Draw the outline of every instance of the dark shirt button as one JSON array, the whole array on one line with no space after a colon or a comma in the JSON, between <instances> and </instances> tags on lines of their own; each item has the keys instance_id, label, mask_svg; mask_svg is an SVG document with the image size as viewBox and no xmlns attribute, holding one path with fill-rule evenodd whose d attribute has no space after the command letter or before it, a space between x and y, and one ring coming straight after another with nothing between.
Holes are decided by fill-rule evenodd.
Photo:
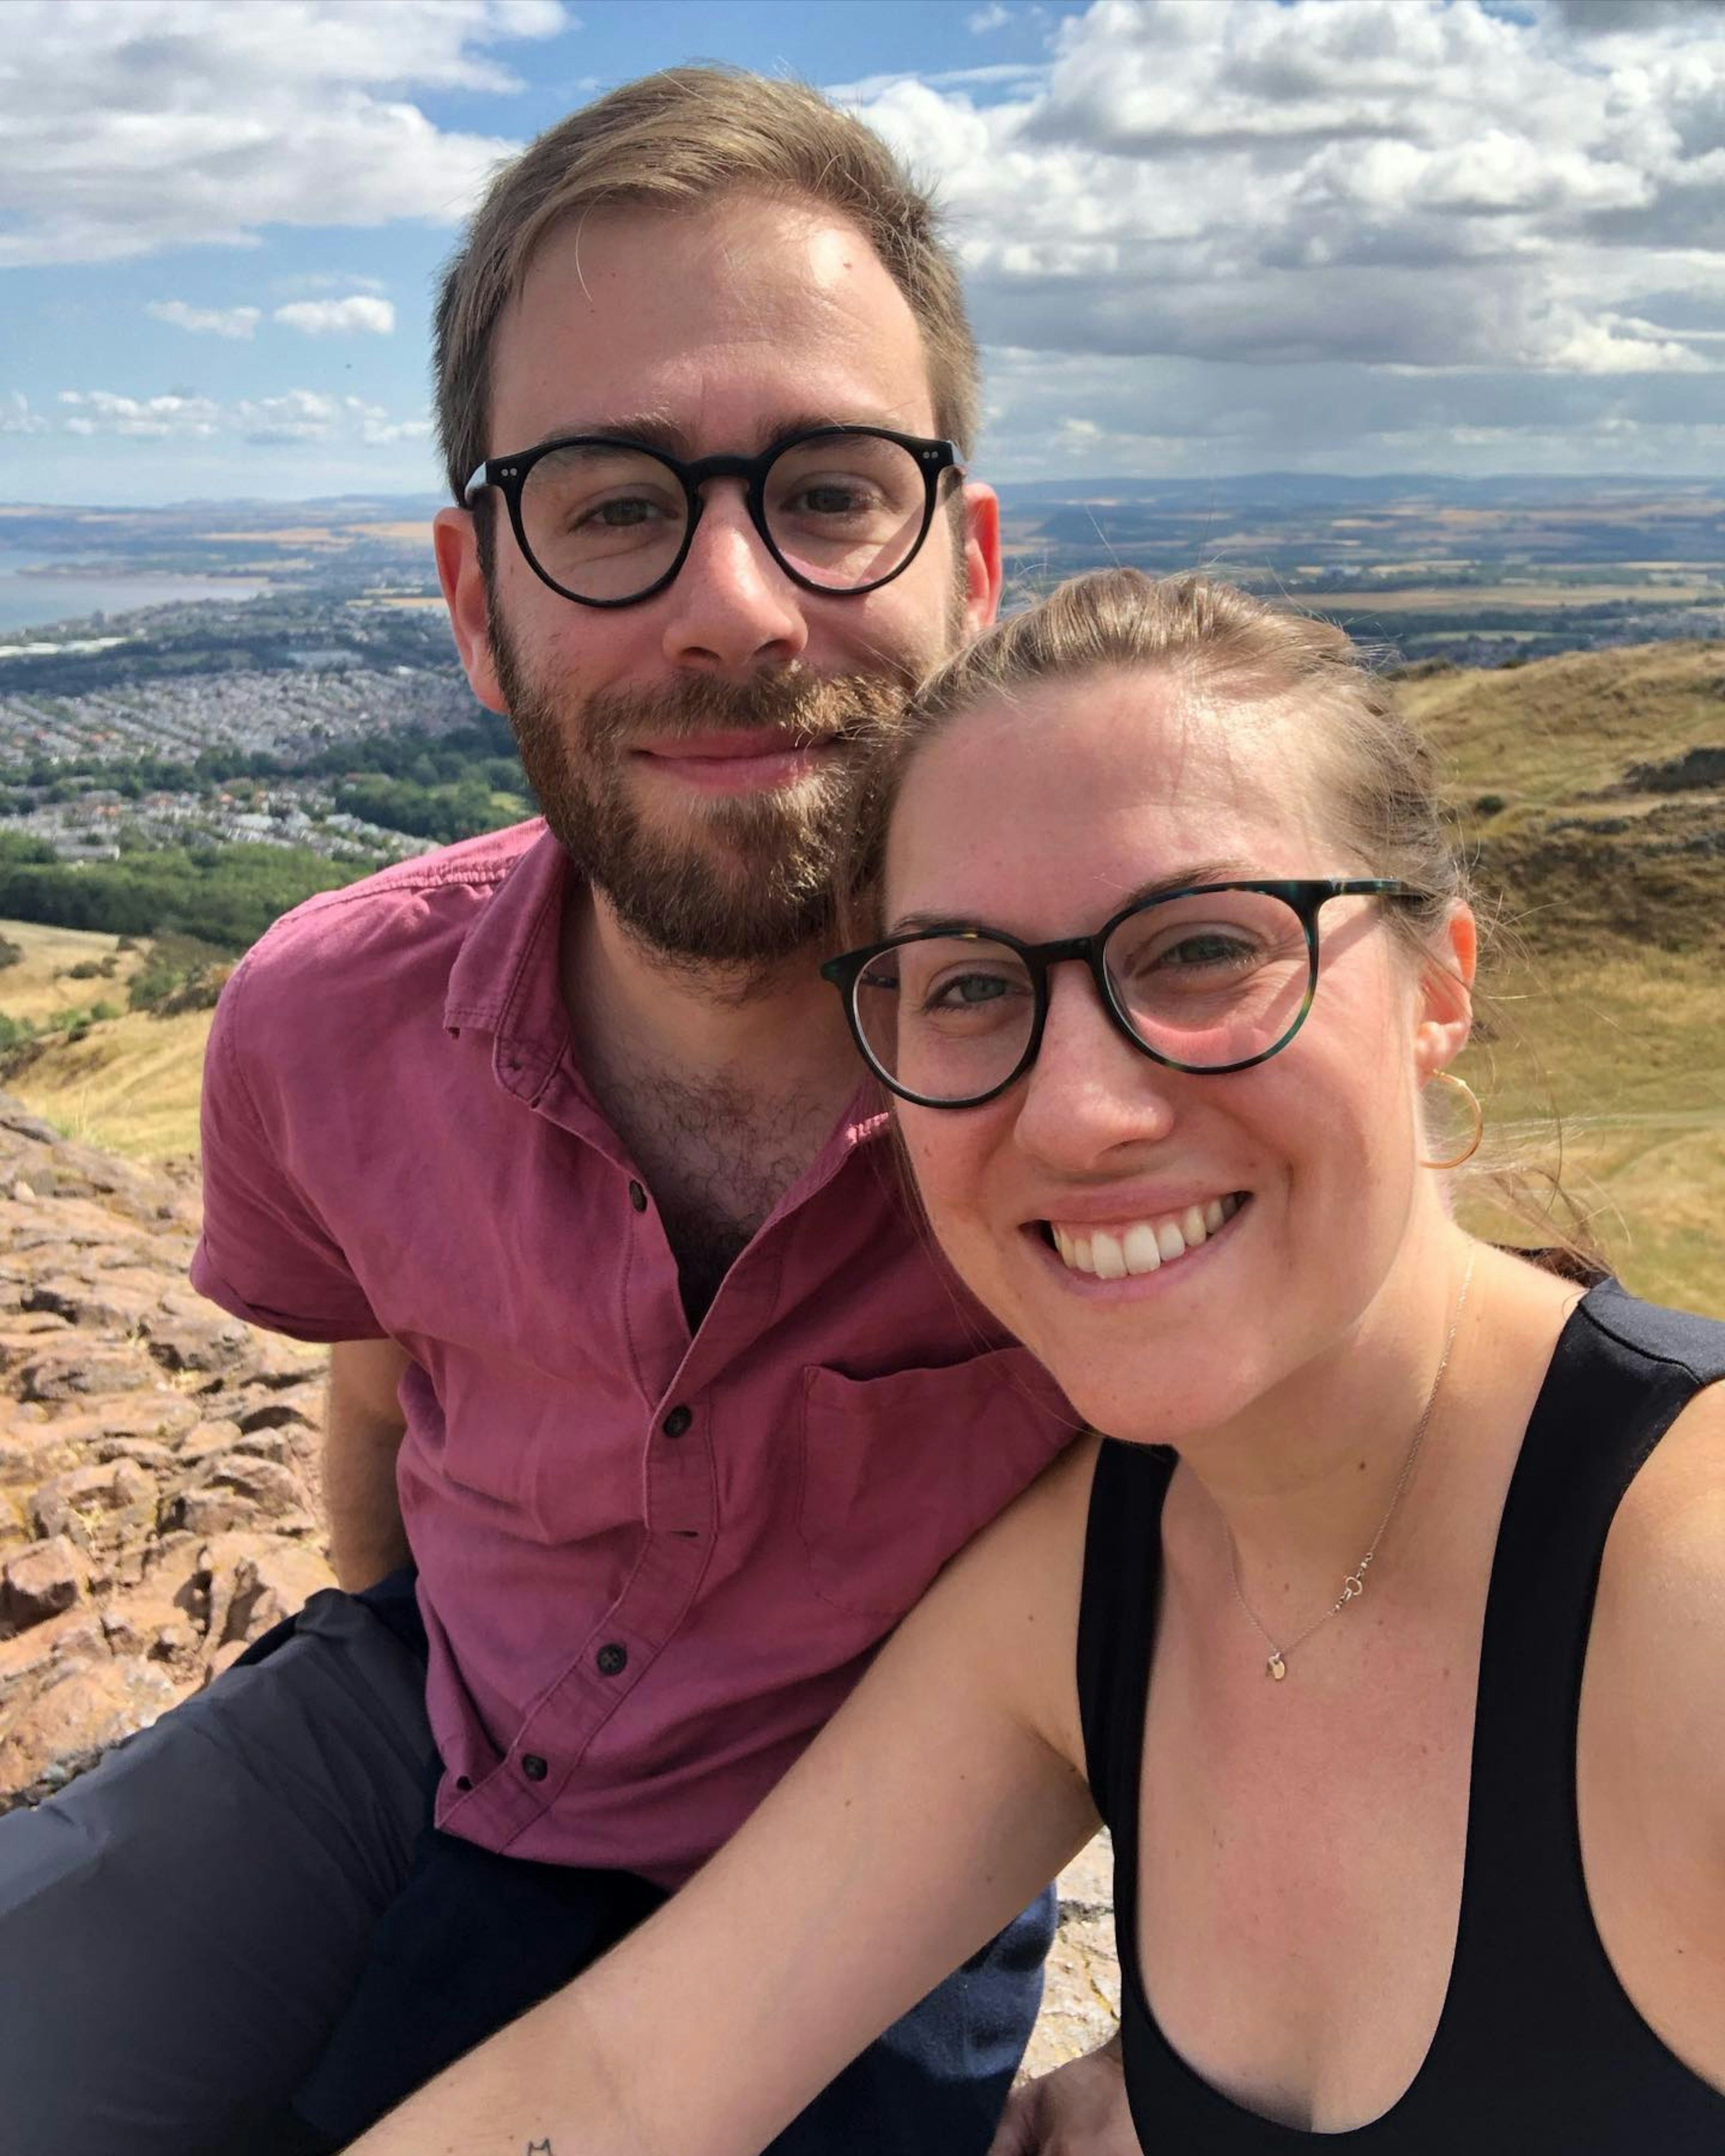
<instances>
[{"instance_id":1,"label":"dark shirt button","mask_svg":"<svg viewBox=\"0 0 1725 2156\"><path fill-rule=\"evenodd\" d=\"M465 1793L470 1791L472 1786L471 1779L465 1775L456 1777L455 1784L457 1790Z\"/></svg>"},{"instance_id":2,"label":"dark shirt button","mask_svg":"<svg viewBox=\"0 0 1725 2156\"><path fill-rule=\"evenodd\" d=\"M625 1669L629 1659L627 1648L619 1643L606 1643L597 1651L596 1666L602 1675L608 1677L619 1675Z\"/></svg>"},{"instance_id":3,"label":"dark shirt button","mask_svg":"<svg viewBox=\"0 0 1725 2156\"><path fill-rule=\"evenodd\" d=\"M548 1764L545 1758L538 1755L526 1753L521 1759L521 1770L527 1779L536 1783L542 1781L548 1773Z\"/></svg>"},{"instance_id":4,"label":"dark shirt button","mask_svg":"<svg viewBox=\"0 0 1725 2156\"><path fill-rule=\"evenodd\" d=\"M633 1208L638 1214L644 1213L647 1209L648 1201L647 1194L642 1184L637 1180L631 1179L628 1186L629 1201Z\"/></svg>"},{"instance_id":5,"label":"dark shirt button","mask_svg":"<svg viewBox=\"0 0 1725 2156\"><path fill-rule=\"evenodd\" d=\"M677 1439L685 1434L691 1425L693 1418L691 1410L685 1405L679 1404L667 1413L661 1425L664 1435L670 1439Z\"/></svg>"}]
</instances>

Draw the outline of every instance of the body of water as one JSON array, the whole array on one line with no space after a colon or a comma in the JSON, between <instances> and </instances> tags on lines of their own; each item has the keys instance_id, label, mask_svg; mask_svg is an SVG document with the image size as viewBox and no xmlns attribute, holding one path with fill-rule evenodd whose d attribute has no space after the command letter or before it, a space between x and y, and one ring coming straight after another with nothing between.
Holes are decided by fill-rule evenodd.
<instances>
[{"instance_id":1,"label":"body of water","mask_svg":"<svg viewBox=\"0 0 1725 2156\"><path fill-rule=\"evenodd\" d=\"M97 567L56 568L53 574L28 573L50 565L45 557L0 551L0 639L10 640L18 633L100 612L113 614L152 606L210 599L244 599L270 588L265 579L216 579L166 573L141 574Z\"/></svg>"}]
</instances>

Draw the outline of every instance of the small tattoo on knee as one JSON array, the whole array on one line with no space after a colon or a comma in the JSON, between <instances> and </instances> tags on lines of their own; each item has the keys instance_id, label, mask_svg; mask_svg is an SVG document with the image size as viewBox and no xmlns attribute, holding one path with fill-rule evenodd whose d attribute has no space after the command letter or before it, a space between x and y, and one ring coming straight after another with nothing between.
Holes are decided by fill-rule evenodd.
<instances>
[{"instance_id":1,"label":"small tattoo on knee","mask_svg":"<svg viewBox=\"0 0 1725 2156\"><path fill-rule=\"evenodd\" d=\"M552 2142L547 2138L529 2143L525 2156L554 2156Z\"/></svg>"}]
</instances>

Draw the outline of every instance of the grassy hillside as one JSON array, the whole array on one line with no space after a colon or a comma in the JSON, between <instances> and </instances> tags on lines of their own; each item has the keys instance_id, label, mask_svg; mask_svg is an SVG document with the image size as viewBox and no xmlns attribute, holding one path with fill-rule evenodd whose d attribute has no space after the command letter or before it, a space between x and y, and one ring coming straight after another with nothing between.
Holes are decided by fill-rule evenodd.
<instances>
[{"instance_id":1,"label":"grassy hillside","mask_svg":"<svg viewBox=\"0 0 1725 2156\"><path fill-rule=\"evenodd\" d=\"M1439 748L1495 932L1483 971L1488 993L1482 1029L1496 1037L1471 1056L1471 1073L1489 1095L1493 1142L1500 1153L1562 1170L1565 1188L1597 1217L1597 1229L1625 1279L1641 1291L1725 1316L1725 644L1671 644L1563 657L1492 672L1441 671L1402 685L1403 704ZM1553 1106L1562 1114L1561 1138L1551 1131ZM1481 1199L1482 1223L1500 1217Z\"/></svg>"},{"instance_id":2,"label":"grassy hillside","mask_svg":"<svg viewBox=\"0 0 1725 2156\"><path fill-rule=\"evenodd\" d=\"M114 935L0 921L0 940L15 946L23 955L17 961L0 967L0 1009L11 1018L38 1024L60 1012L85 1007L101 998L124 1005L126 984L142 954L136 948L123 952ZM96 968L94 977L72 978L75 965ZM105 975L102 969L112 961L112 971Z\"/></svg>"},{"instance_id":3,"label":"grassy hillside","mask_svg":"<svg viewBox=\"0 0 1725 2156\"><path fill-rule=\"evenodd\" d=\"M1494 932L1485 965L1481 1034L1466 1068L1486 1099L1494 1157L1560 1171L1626 1280L1641 1292L1725 1316L1725 644L1662 644L1487 671L1438 670L1403 682L1403 701L1436 745ZM82 1040L52 1045L1 1083L61 1127L122 1153L153 1159L194 1149L198 1079L208 1013L162 1019L140 1013L91 1028ZM69 967L113 955L115 938L0 923L0 932L26 948L25 964L0 972L0 1013L36 1019L102 995L123 1004L126 978L142 954L119 954L116 979L71 980ZM1481 1183L1462 1201L1483 1227L1506 1230L1502 1212Z\"/></svg>"},{"instance_id":4,"label":"grassy hillside","mask_svg":"<svg viewBox=\"0 0 1725 2156\"><path fill-rule=\"evenodd\" d=\"M0 1014L40 1027L60 1014L105 1002L126 1014L92 1024L80 1040L44 1039L0 1059L0 1088L11 1092L64 1133L129 1158L158 1161L195 1152L198 1142L198 1107L203 1050L213 1014L208 1009L166 1017L126 1009L130 983L148 963L152 947L146 943L124 949L115 936L0 920L0 938L22 949L23 960L0 969ZM98 972L79 978L72 969L92 967Z\"/></svg>"}]
</instances>

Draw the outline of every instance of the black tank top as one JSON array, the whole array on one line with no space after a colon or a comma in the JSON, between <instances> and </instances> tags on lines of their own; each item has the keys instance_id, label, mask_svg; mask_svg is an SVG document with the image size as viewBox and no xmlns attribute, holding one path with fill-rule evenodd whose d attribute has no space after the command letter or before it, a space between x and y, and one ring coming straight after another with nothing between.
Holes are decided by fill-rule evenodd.
<instances>
[{"instance_id":1,"label":"black tank top","mask_svg":"<svg viewBox=\"0 0 1725 2156\"><path fill-rule=\"evenodd\" d=\"M1608 1281L1590 1291L1567 1322L1526 1433L1502 1514L1483 1629L1460 1922L1449 1989L1427 2057L1405 2094L1375 2122L1322 2140L1384 2156L1715 2156L1725 2151L1725 2099L1673 2056L1640 2018L1618 1983L1597 1934L1584 1888L1577 1819L1576 1741L1583 1667L1603 1546L1621 1495L1676 1414L1701 1387L1725 1376L1725 1323L1651 1307ZM1142 1753L1159 1568L1159 1515L1175 1457L1168 1450L1106 1441L1099 1452L1089 1514L1078 1641L1078 1680L1090 1786L1114 1837L1125 2076L1133 2120L1144 2148L1158 2156L1293 2156L1318 2138L1243 2108L1204 2082L1170 2047L1151 2013L1137 1955L1137 1821Z\"/></svg>"}]
</instances>

